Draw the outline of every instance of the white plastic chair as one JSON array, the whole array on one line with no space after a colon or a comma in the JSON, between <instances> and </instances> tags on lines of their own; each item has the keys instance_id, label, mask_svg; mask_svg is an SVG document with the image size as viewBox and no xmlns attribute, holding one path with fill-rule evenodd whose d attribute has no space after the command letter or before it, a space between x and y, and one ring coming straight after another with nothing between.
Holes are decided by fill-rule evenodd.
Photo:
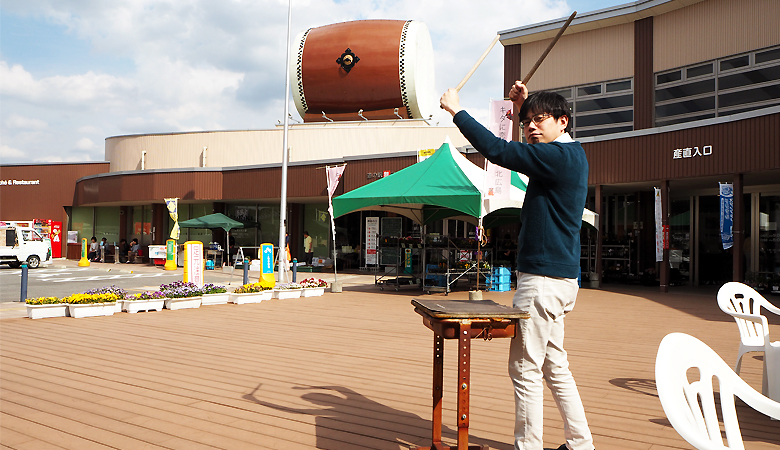
<instances>
[{"instance_id":1,"label":"white plastic chair","mask_svg":"<svg viewBox=\"0 0 780 450\"><path fill-rule=\"evenodd\" d=\"M662 340L657 355L655 369L657 391L664 411L671 424L682 438L699 450L721 449L728 448L738 450L744 450L733 397L738 397L753 409L776 419L780 419L780 404L758 393L743 380L708 346L694 337L681 333L671 333ZM713 378L717 378L720 391L720 405L727 442L725 447L721 434L713 391ZM699 379L692 382L688 381L688 370L694 367L699 369Z\"/></svg>"},{"instance_id":2,"label":"white plastic chair","mask_svg":"<svg viewBox=\"0 0 780 450\"><path fill-rule=\"evenodd\" d=\"M743 354L750 352L764 352L762 393L772 399L780 402L780 341L770 342L769 329L766 317L761 314L761 307L770 312L780 315L780 310L749 286L736 282L730 282L723 285L720 289L717 296L719 307L735 319L740 333L740 344L737 360L734 371L739 375Z\"/></svg>"}]
</instances>

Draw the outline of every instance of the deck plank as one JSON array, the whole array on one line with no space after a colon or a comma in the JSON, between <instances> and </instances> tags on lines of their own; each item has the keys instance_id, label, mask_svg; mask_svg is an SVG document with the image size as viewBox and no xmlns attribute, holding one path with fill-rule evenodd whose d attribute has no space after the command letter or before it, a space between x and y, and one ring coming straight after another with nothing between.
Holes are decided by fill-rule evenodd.
<instances>
[{"instance_id":1,"label":"deck plank","mask_svg":"<svg viewBox=\"0 0 780 450\"><path fill-rule=\"evenodd\" d=\"M319 297L241 305L219 305L190 310L152 312L80 319L3 319L0 331L0 445L11 448L236 449L400 449L426 444L430 435L432 336L409 302L419 291L379 292L372 286ZM661 294L648 288L616 290L582 290L566 326L566 346L598 449L658 450L691 448L668 424L655 391L654 372L655 355L661 339L670 332L682 331L700 338L731 364L736 357L738 334L734 321L719 310L713 296L697 294ZM509 339L475 340L472 346L471 440L497 449L511 450L514 404L506 368ZM738 408L746 448L780 449L780 426L742 405ZM456 441L455 392L448 386L456 377L455 341L445 341L444 442ZM544 401L545 446L555 448L563 442L563 424L548 390ZM761 389L761 360L749 355L743 363L742 377L754 388ZM510 306L513 292L485 293L484 297ZM457 291L444 299L466 299L469 294ZM780 324L775 320L770 326L772 335L780 335Z\"/></svg>"}]
</instances>

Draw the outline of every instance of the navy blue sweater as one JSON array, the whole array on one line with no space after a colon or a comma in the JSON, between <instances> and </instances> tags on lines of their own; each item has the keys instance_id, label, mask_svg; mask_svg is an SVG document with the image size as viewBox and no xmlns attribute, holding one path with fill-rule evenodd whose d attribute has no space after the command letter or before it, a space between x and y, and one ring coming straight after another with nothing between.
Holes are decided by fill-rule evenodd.
<instances>
[{"instance_id":1,"label":"navy blue sweater","mask_svg":"<svg viewBox=\"0 0 780 450\"><path fill-rule=\"evenodd\" d=\"M588 165L585 153L579 142L557 142L533 144L506 141L497 137L471 117L466 111L460 111L454 117L454 123L473 146L491 162L511 170L526 174L529 178L524 204L521 214L522 227L519 235L518 258L518 271L540 275L565 278L577 278L580 271L580 230L587 193Z\"/></svg>"}]
</instances>

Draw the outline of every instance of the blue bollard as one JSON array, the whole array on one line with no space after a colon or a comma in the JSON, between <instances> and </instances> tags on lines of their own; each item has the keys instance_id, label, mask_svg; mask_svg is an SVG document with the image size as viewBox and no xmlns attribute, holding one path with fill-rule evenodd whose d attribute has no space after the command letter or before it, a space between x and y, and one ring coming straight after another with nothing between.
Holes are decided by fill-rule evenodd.
<instances>
[{"instance_id":1,"label":"blue bollard","mask_svg":"<svg viewBox=\"0 0 780 450\"><path fill-rule=\"evenodd\" d=\"M296 282L297 270L297 258L294 258L292 262L292 282L294 283Z\"/></svg>"},{"instance_id":2,"label":"blue bollard","mask_svg":"<svg viewBox=\"0 0 780 450\"><path fill-rule=\"evenodd\" d=\"M244 259L242 266L243 266L243 283L244 285L248 284L248 273L249 263L248 259Z\"/></svg>"},{"instance_id":3,"label":"blue bollard","mask_svg":"<svg viewBox=\"0 0 780 450\"><path fill-rule=\"evenodd\" d=\"M21 263L21 283L20 302L25 302L27 298L28 276L28 267L26 261Z\"/></svg>"}]
</instances>

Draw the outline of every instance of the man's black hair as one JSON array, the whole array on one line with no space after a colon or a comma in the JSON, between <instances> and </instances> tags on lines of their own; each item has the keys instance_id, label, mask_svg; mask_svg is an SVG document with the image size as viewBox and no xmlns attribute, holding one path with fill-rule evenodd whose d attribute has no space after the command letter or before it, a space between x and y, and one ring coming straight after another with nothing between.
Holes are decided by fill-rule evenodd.
<instances>
[{"instance_id":1,"label":"man's black hair","mask_svg":"<svg viewBox=\"0 0 780 450\"><path fill-rule=\"evenodd\" d=\"M544 113L548 113L552 115L556 121L562 116L567 116L569 120L565 131L569 132L571 125L572 119L568 103L564 97L556 93L548 91L539 91L529 95L529 96L523 103L519 112L519 117L521 121L527 118L530 112L534 115Z\"/></svg>"}]
</instances>

